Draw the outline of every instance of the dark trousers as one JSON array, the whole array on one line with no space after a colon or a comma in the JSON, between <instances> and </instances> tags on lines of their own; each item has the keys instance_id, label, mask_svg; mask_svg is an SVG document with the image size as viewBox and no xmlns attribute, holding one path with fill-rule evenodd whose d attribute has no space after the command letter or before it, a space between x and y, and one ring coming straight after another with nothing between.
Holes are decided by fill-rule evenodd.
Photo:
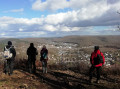
<instances>
[{"instance_id":1,"label":"dark trousers","mask_svg":"<svg viewBox=\"0 0 120 89\"><path fill-rule=\"evenodd\" d=\"M28 70L31 74L32 72L35 73L36 71L35 59L34 61L32 60L28 60Z\"/></svg>"},{"instance_id":2,"label":"dark trousers","mask_svg":"<svg viewBox=\"0 0 120 89\"><path fill-rule=\"evenodd\" d=\"M100 67L96 67L92 66L91 67L89 71L89 79L91 80L92 79L94 70L96 69L97 76L97 80L101 79L100 78L101 71L102 69L100 65Z\"/></svg>"},{"instance_id":3,"label":"dark trousers","mask_svg":"<svg viewBox=\"0 0 120 89\"><path fill-rule=\"evenodd\" d=\"M12 74L13 73L14 61L15 60L9 59L7 60L5 60L4 63L4 73L7 73Z\"/></svg>"}]
</instances>

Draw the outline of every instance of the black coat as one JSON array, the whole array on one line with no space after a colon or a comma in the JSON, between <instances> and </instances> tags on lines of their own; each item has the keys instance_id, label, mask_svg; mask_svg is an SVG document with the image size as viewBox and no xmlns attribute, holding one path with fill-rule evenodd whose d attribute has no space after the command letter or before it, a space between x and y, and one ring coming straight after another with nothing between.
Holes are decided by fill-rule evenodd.
<instances>
[{"instance_id":1,"label":"black coat","mask_svg":"<svg viewBox=\"0 0 120 89\"><path fill-rule=\"evenodd\" d=\"M36 55L38 55L38 52L36 48L34 47L29 47L27 50L28 60L32 60L32 61L36 60Z\"/></svg>"}]
</instances>

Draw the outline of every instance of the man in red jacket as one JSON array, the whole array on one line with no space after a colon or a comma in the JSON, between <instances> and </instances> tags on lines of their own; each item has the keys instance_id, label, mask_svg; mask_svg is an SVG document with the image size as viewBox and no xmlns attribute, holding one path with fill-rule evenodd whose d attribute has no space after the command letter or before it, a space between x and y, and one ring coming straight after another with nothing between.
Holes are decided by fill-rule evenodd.
<instances>
[{"instance_id":1,"label":"man in red jacket","mask_svg":"<svg viewBox=\"0 0 120 89\"><path fill-rule=\"evenodd\" d=\"M102 65L105 63L105 59L103 54L101 51L100 53L99 46L96 46L94 47L94 51L91 55L90 60L92 66L91 67L89 73L89 81L91 84L93 72L96 68L97 74L97 78L96 83L99 83L101 70Z\"/></svg>"}]
</instances>

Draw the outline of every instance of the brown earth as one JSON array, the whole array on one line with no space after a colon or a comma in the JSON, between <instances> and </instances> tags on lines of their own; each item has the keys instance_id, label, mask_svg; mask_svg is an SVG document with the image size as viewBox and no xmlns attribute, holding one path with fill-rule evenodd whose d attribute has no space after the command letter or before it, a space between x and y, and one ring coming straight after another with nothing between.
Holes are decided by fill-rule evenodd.
<instances>
[{"instance_id":1,"label":"brown earth","mask_svg":"<svg viewBox=\"0 0 120 89\"><path fill-rule=\"evenodd\" d=\"M92 84L88 83L88 75L77 72L76 72L69 70L51 70L49 69L47 74L43 74L40 67L38 67L37 70L36 74L31 74L23 70L18 69L14 71L13 75L9 76L10 75L5 75L5 74L1 72L0 75L1 75L0 78L0 89L120 89L120 76L110 76L110 75L106 77L104 77L102 76L99 84L94 83L96 79L94 78L93 77L93 82Z\"/></svg>"}]
</instances>

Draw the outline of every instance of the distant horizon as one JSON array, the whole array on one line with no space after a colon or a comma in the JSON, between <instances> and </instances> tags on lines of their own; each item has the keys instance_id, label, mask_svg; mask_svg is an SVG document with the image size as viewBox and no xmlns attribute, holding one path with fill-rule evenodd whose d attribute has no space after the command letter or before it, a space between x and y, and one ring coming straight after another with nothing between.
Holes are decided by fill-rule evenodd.
<instances>
[{"instance_id":1,"label":"distant horizon","mask_svg":"<svg viewBox=\"0 0 120 89\"><path fill-rule=\"evenodd\" d=\"M100 36L120 36L120 35L65 35L67 36L62 36L54 37L50 36L52 37L15 37L17 38L13 37L15 38L10 38L4 37L0 38L1 39L20 39L24 38L22 39L27 38L58 38L69 37L73 37L71 36L78 37L76 36L81 37L79 36L83 37L92 36L90 37L94 36L92 37L97 36L95 37Z\"/></svg>"}]
</instances>

